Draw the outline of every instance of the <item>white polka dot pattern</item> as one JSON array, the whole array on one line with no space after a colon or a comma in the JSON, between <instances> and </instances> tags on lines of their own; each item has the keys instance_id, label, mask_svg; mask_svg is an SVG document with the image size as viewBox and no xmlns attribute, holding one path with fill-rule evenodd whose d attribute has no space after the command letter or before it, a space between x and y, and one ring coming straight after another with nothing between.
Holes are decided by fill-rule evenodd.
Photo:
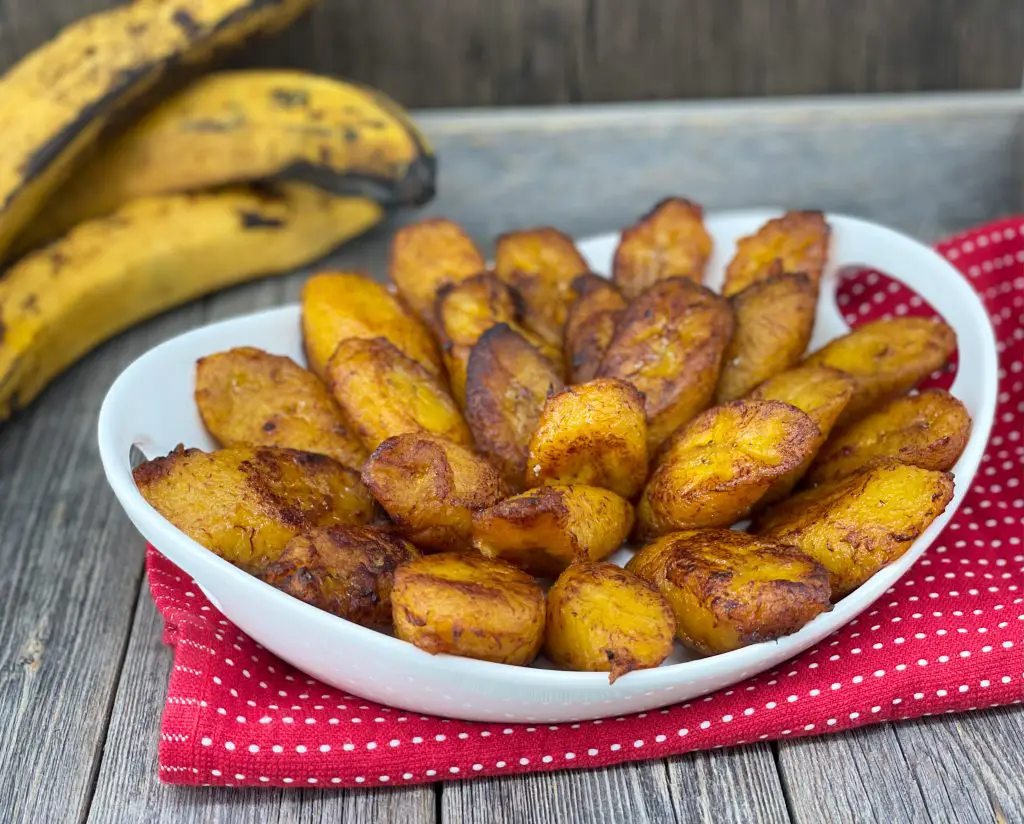
<instances>
[{"instance_id":1,"label":"white polka dot pattern","mask_svg":"<svg viewBox=\"0 0 1024 824\"><path fill-rule=\"evenodd\" d=\"M1001 391L995 427L976 482L953 521L914 568L874 606L824 642L777 668L719 693L685 704L624 718L540 727L481 724L404 714L323 685L272 656L218 614L184 574L151 548L146 559L152 594L166 621L164 640L176 650L159 746L161 780L181 784L308 786L388 786L499 774L592 766L771 739L821 734L888 720L1020 703L1024 697L1024 322L1024 217L1001 221L942 243L938 249L966 275L987 304L999 343ZM861 272L842 285L838 302L851 325L887 315L929 314L927 305L879 272ZM932 377L932 384L949 385L952 372Z\"/></svg>"}]
</instances>

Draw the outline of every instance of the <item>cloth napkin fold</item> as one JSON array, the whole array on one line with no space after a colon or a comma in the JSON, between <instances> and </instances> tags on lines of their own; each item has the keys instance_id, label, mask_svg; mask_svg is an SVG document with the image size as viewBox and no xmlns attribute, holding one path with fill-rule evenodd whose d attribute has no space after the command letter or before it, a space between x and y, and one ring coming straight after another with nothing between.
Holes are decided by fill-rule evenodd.
<instances>
[{"instance_id":1,"label":"cloth napkin fold","mask_svg":"<svg viewBox=\"0 0 1024 824\"><path fill-rule=\"evenodd\" d=\"M304 786L379 786L602 765L756 741L829 733L871 723L1018 703L1024 699L1024 226L1024 214L989 224L941 242L937 249L962 271L986 304L996 332L1001 360L999 405L994 430L974 485L954 519L914 568L867 611L815 647L771 671L690 703L633 715L572 724L528 726L463 722L408 713L350 695L309 678L260 647L217 612L189 577L150 546L146 561L152 595L165 620L164 640L175 652L163 721L158 767L162 781L180 784ZM837 300L853 326L884 315L931 314L930 308L899 284L867 270L844 282ZM933 384L949 385L949 372L933 376Z\"/></svg>"}]
</instances>

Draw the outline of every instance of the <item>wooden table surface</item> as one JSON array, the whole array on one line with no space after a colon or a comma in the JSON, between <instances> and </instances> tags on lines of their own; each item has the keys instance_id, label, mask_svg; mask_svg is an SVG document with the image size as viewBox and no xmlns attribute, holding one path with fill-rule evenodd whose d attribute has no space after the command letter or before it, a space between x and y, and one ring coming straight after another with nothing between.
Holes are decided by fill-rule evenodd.
<instances>
[{"instance_id":1,"label":"wooden table surface","mask_svg":"<svg viewBox=\"0 0 1024 824\"><path fill-rule=\"evenodd\" d=\"M111 381L134 358L159 341L212 320L295 299L301 273L242 287L163 315L102 346L59 380L17 420L0 428L0 814L3 821L178 822L247 821L460 822L600 821L809 822L1024 822L1024 713L1017 707L871 727L845 734L715 751L606 769L383 790L352 791L189 789L161 785L156 778L159 722L172 660L143 577L143 545L103 481L95 440L96 411ZM420 115L441 156L441 195L424 213L402 216L334 255L335 263L381 273L387 241L396 223L430 212L460 219L485 246L500 229L551 222L577 236L620 227L666 193L683 193L713 208L771 204L821 207L882 220L926 240L1024 207L1024 117L1019 94L974 97L780 105L649 106L538 112Z\"/></svg>"}]
</instances>

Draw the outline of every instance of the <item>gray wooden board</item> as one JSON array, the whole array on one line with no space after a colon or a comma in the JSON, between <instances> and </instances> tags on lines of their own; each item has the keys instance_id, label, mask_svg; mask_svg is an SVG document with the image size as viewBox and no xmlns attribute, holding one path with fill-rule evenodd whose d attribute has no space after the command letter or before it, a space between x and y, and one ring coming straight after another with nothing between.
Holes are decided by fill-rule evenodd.
<instances>
[{"instance_id":1,"label":"gray wooden board","mask_svg":"<svg viewBox=\"0 0 1024 824\"><path fill-rule=\"evenodd\" d=\"M0 430L0 610L0 810L33 821L60 821L79 816L87 805L142 572L141 546L101 476L95 438L96 415L102 396L112 380L141 350L198 322L198 305L155 321L105 346L53 384L27 415Z\"/></svg>"},{"instance_id":2,"label":"gray wooden board","mask_svg":"<svg viewBox=\"0 0 1024 824\"><path fill-rule=\"evenodd\" d=\"M684 3L649 0L522 0L512 3L475 0L320 0L312 12L281 36L247 49L237 60L238 65L296 66L345 76L380 87L409 106L509 105L715 97L1018 87L1024 58L1024 20L1018 0L844 0L690 0ZM79 16L111 6L121 0L0 0L0 67L5 67Z\"/></svg>"},{"instance_id":3,"label":"gray wooden board","mask_svg":"<svg viewBox=\"0 0 1024 824\"><path fill-rule=\"evenodd\" d=\"M866 728L834 737L806 739L779 744L779 766L797 823L840 822L889 824L893 822L930 822L936 824L969 824L973 822L1024 822L1024 787L1020 779L1024 765L1024 714L1016 707L921 719L907 723Z\"/></svg>"},{"instance_id":4,"label":"gray wooden board","mask_svg":"<svg viewBox=\"0 0 1024 824\"><path fill-rule=\"evenodd\" d=\"M301 275L238 288L152 320L100 348L59 380L17 420L0 428L0 817L16 821L207 821L388 821L545 819L610 820L616 815L654 821L1024 821L1020 786L1023 716L1017 709L919 721L799 742L725 750L602 770L453 784L395 792L302 792L183 789L157 784L156 744L171 655L160 643L160 625L142 581L142 544L104 486L94 443L95 415L104 392L120 369L155 343L208 320L295 298ZM332 256L333 266L365 268L382 277L387 237L396 224L427 214L447 214L464 222L483 245L502 228L551 222L578 236L622 226L669 191L689 194L711 208L771 203L840 209L878 219L926 239L1023 207L1021 97L1006 95L862 103L809 102L805 105L630 106L543 113L419 115L442 156L441 196L420 214L399 216Z\"/></svg>"}]
</instances>

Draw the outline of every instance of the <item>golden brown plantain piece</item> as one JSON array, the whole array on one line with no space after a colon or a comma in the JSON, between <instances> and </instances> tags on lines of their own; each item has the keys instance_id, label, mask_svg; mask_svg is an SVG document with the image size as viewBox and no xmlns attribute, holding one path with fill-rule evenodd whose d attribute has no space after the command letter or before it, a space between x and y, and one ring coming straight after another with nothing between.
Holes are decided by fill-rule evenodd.
<instances>
[{"instance_id":1,"label":"golden brown plantain piece","mask_svg":"<svg viewBox=\"0 0 1024 824\"><path fill-rule=\"evenodd\" d=\"M716 403L724 403L743 396L760 383L798 364L805 352L813 331L818 290L809 277L802 273L776 275L756 282L729 298L735 316L735 331L725 353L716 391Z\"/></svg>"},{"instance_id":2,"label":"golden brown plantain piece","mask_svg":"<svg viewBox=\"0 0 1024 824\"><path fill-rule=\"evenodd\" d=\"M805 460L816 442L818 431L812 420L797 408L777 401L742 400L709 409L673 436L645 488L637 511L640 537L648 538L685 528L728 526L743 518L776 481Z\"/></svg>"},{"instance_id":3,"label":"golden brown plantain piece","mask_svg":"<svg viewBox=\"0 0 1024 824\"><path fill-rule=\"evenodd\" d=\"M342 340L353 338L385 338L405 355L418 363L434 376L443 377L444 371L436 343L423 323L381 284L360 273L342 272L325 272L310 277L303 286L301 302L304 346L310 369L319 376L326 377L327 364Z\"/></svg>"},{"instance_id":4,"label":"golden brown plantain piece","mask_svg":"<svg viewBox=\"0 0 1024 824\"><path fill-rule=\"evenodd\" d=\"M858 421L829 440L819 453L807 476L810 483L815 485L838 480L862 469L890 459L927 469L944 471L952 468L968 442L972 421L963 403L942 389L930 389L914 395L901 397Z\"/></svg>"},{"instance_id":5,"label":"golden brown plantain piece","mask_svg":"<svg viewBox=\"0 0 1024 824\"><path fill-rule=\"evenodd\" d=\"M287 543L298 534L316 527L367 524L375 515L374 501L356 473L324 455L272 447L231 447L208 453L180 446L166 456L148 460L133 470L133 478L141 494L158 512L188 536L226 560L257 576L279 556Z\"/></svg>"},{"instance_id":6,"label":"golden brown plantain piece","mask_svg":"<svg viewBox=\"0 0 1024 824\"><path fill-rule=\"evenodd\" d=\"M956 349L956 334L945 322L917 317L902 317L893 319L883 319L866 324L831 342L806 358L805 364L830 366L852 375L857 383L855 391L837 423L837 428L844 427L886 402L906 393L932 372L943 367Z\"/></svg>"},{"instance_id":7,"label":"golden brown plantain piece","mask_svg":"<svg viewBox=\"0 0 1024 824\"><path fill-rule=\"evenodd\" d=\"M627 306L627 302L617 288L606 279L590 272L573 279L572 290L575 297L569 307L565 323L563 345L566 365L570 383L577 384L586 382L595 378L601 361L614 335L618 321Z\"/></svg>"},{"instance_id":8,"label":"golden brown plantain piece","mask_svg":"<svg viewBox=\"0 0 1024 824\"><path fill-rule=\"evenodd\" d=\"M634 225L624 230L613 260L613 280L628 300L634 299L656 282L671 277L685 277L699 285L703 279L705 266L713 250L713 240L704 227L702 206L675 196L661 201Z\"/></svg>"},{"instance_id":9,"label":"golden brown plantain piece","mask_svg":"<svg viewBox=\"0 0 1024 824\"><path fill-rule=\"evenodd\" d=\"M466 398L466 417L479 449L496 467L510 490L517 491L522 488L530 440L539 420L547 396L563 387L561 379L549 362L520 335L505 324L499 324L486 332L472 348L467 367Z\"/></svg>"},{"instance_id":10,"label":"golden brown plantain piece","mask_svg":"<svg viewBox=\"0 0 1024 824\"><path fill-rule=\"evenodd\" d=\"M473 544L484 556L504 559L532 574L543 577L555 577L573 562L583 560L599 561L617 549L628 535L633 524L633 509L629 502L609 490L580 485L538 487L507 499L473 516Z\"/></svg>"},{"instance_id":11,"label":"golden brown plantain piece","mask_svg":"<svg viewBox=\"0 0 1024 824\"><path fill-rule=\"evenodd\" d=\"M388 268L389 277L406 303L429 325L435 325L435 304L438 292L446 285L459 282L486 269L486 262L475 244L457 223L443 218L432 218L402 227L394 235L391 246Z\"/></svg>"},{"instance_id":12,"label":"golden brown plantain piece","mask_svg":"<svg viewBox=\"0 0 1024 824\"><path fill-rule=\"evenodd\" d=\"M520 294L525 305L523 323L551 346L561 348L563 329L571 296L572 283L576 276L588 271L589 267L570 238L554 228L545 227L505 233L497 239L495 255L495 270L497 275Z\"/></svg>"},{"instance_id":13,"label":"golden brown plantain piece","mask_svg":"<svg viewBox=\"0 0 1024 824\"><path fill-rule=\"evenodd\" d=\"M628 562L626 569L655 585L671 606L676 619L678 638L688 647L708 656L760 642L769 641L794 633L818 615L831 609L828 573L822 566L792 547L728 529L696 529L671 533L645 546Z\"/></svg>"},{"instance_id":14,"label":"golden brown plantain piece","mask_svg":"<svg viewBox=\"0 0 1024 824\"><path fill-rule=\"evenodd\" d=\"M436 313L439 336L453 394L460 405L465 406L465 391L466 371L470 352L473 346L486 331L500 323L504 323L519 334L552 362L558 373L562 372L562 357L560 349L549 345L520 324L521 312L517 294L493 273L484 272L454 284L448 284L440 289L437 299Z\"/></svg>"},{"instance_id":15,"label":"golden brown plantain piece","mask_svg":"<svg viewBox=\"0 0 1024 824\"><path fill-rule=\"evenodd\" d=\"M472 446L473 440L467 425L454 401L436 377L427 372L421 365L402 354L397 348L384 338L365 339L353 338L342 341L328 364L327 370L329 386L366 448L372 452L386 438L404 433L426 431L465 446Z\"/></svg>"},{"instance_id":16,"label":"golden brown plantain piece","mask_svg":"<svg viewBox=\"0 0 1024 824\"><path fill-rule=\"evenodd\" d=\"M349 429L340 408L322 381L287 357L274 355L253 347L239 347L197 360L195 401L206 428L222 446L277 446L324 454L353 469L359 469L368 454L361 442Z\"/></svg>"},{"instance_id":17,"label":"golden brown plantain piece","mask_svg":"<svg viewBox=\"0 0 1024 824\"><path fill-rule=\"evenodd\" d=\"M644 396L648 427L648 445L652 455L669 435L708 406L713 397L724 352L733 332L732 310L724 299L684 278L674 277L658 282L633 301L620 319L615 335L602 361L597 375L631 382Z\"/></svg>"},{"instance_id":18,"label":"golden brown plantain piece","mask_svg":"<svg viewBox=\"0 0 1024 824\"><path fill-rule=\"evenodd\" d=\"M364 626L386 628L392 625L391 592L397 567L420 556L416 548L398 536L374 528L357 526L334 526L312 529L296 536L287 543L277 560L270 563L260 577L269 584L313 606Z\"/></svg>"},{"instance_id":19,"label":"golden brown plantain piece","mask_svg":"<svg viewBox=\"0 0 1024 824\"><path fill-rule=\"evenodd\" d=\"M409 433L390 438L382 442L368 459L362 470L362 480L389 515L399 533L424 550L461 551L472 549L472 513L495 504L505 496L506 490L501 478L489 463L465 447L427 433Z\"/></svg>"},{"instance_id":20,"label":"golden brown plantain piece","mask_svg":"<svg viewBox=\"0 0 1024 824\"><path fill-rule=\"evenodd\" d=\"M760 517L755 525L757 534L768 539L794 545L823 565L829 572L834 600L844 596L861 585L882 568L899 558L946 507L953 495L954 485L951 474L892 462L877 465L835 482L798 494L775 506Z\"/></svg>"},{"instance_id":21,"label":"golden brown plantain piece","mask_svg":"<svg viewBox=\"0 0 1024 824\"><path fill-rule=\"evenodd\" d=\"M791 404L807 414L818 428L818 435L808 456L796 467L774 482L769 490L757 504L758 508L770 505L786 497L806 473L818 451L825 442L839 416L852 396L856 385L855 380L846 373L824 366L801 366L779 374L758 386L747 396L752 399L773 400Z\"/></svg>"},{"instance_id":22,"label":"golden brown plantain piece","mask_svg":"<svg viewBox=\"0 0 1024 824\"><path fill-rule=\"evenodd\" d=\"M648 468L647 430L642 397L632 384L610 378L600 378L581 385L571 386L548 397L530 443L526 469L526 486L582 484L610 489L626 499L634 498L643 487Z\"/></svg>"},{"instance_id":23,"label":"golden brown plantain piece","mask_svg":"<svg viewBox=\"0 0 1024 824\"><path fill-rule=\"evenodd\" d=\"M433 654L443 653L513 665L528 665L536 658L543 640L545 614L544 593L535 580L510 564L470 553L442 553L422 557L397 569L392 597L393 620L397 637Z\"/></svg>"},{"instance_id":24,"label":"golden brown plantain piece","mask_svg":"<svg viewBox=\"0 0 1024 824\"><path fill-rule=\"evenodd\" d=\"M816 289L827 261L831 228L820 211L789 211L780 217L768 221L753 235L742 238L737 242L737 250L726 271L723 295L729 297L743 290L753 283L781 272L802 272L809 276Z\"/></svg>"},{"instance_id":25,"label":"golden brown plantain piece","mask_svg":"<svg viewBox=\"0 0 1024 824\"><path fill-rule=\"evenodd\" d=\"M563 669L609 673L609 684L630 671L658 667L672 651L675 629L675 620L670 606L652 585L611 563L580 562L572 565L563 572L548 592L545 629L544 650L549 660Z\"/></svg>"}]
</instances>

